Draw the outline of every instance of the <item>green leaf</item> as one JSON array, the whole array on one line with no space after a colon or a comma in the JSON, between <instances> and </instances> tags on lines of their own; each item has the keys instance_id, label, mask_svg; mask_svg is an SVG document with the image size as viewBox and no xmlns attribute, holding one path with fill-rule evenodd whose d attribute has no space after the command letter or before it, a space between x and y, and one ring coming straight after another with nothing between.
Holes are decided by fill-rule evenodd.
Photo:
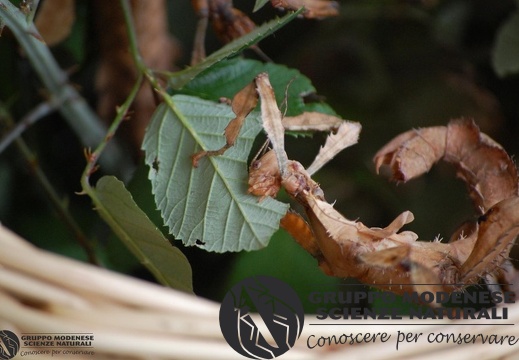
<instances>
[{"instance_id":1,"label":"green leaf","mask_svg":"<svg viewBox=\"0 0 519 360\"><path fill-rule=\"evenodd\" d=\"M212 150L220 148L226 142L223 133L230 120L235 117L229 106L184 95L176 95L158 107L146 132L143 147L146 153L145 161L150 167L149 175L157 206L175 238L180 239L187 245L196 245L209 251L223 252L228 251L253 250L265 247L273 233L278 229L281 217L286 213L288 205L268 197L259 203L258 198L247 193L247 161L254 139L262 128L259 114L253 113L248 116L234 147L230 148L224 155L200 159L199 168L192 168L191 155L200 150Z\"/></svg>"},{"instance_id":2,"label":"green leaf","mask_svg":"<svg viewBox=\"0 0 519 360\"><path fill-rule=\"evenodd\" d=\"M494 69L499 76L503 77L509 75L519 73L519 11L516 11L504 24L499 31L494 46L492 60Z\"/></svg>"},{"instance_id":3,"label":"green leaf","mask_svg":"<svg viewBox=\"0 0 519 360\"><path fill-rule=\"evenodd\" d=\"M253 10L253 12L255 12L262 8L265 5L270 1L268 0L256 0Z\"/></svg>"},{"instance_id":4,"label":"green leaf","mask_svg":"<svg viewBox=\"0 0 519 360\"><path fill-rule=\"evenodd\" d=\"M156 278L159 282L167 286L188 292L192 292L192 272L188 261L179 249L173 246L169 242L136 204L131 195L125 188L123 183L113 176L104 176L97 183L95 191L99 202L97 206L101 216L123 242L141 262Z\"/></svg>"},{"instance_id":5,"label":"green leaf","mask_svg":"<svg viewBox=\"0 0 519 360\"><path fill-rule=\"evenodd\" d=\"M286 14L283 18L277 18L266 23L256 28L251 32L241 37L226 45L217 51L213 53L197 65L175 73L170 74L169 79L169 86L174 89L178 89L182 87L203 71L209 68L219 62L227 58L234 56L268 36L294 19L302 10Z\"/></svg>"},{"instance_id":6,"label":"green leaf","mask_svg":"<svg viewBox=\"0 0 519 360\"><path fill-rule=\"evenodd\" d=\"M297 70L288 68L285 66L271 63L265 64L255 60L235 58L223 61L202 73L180 90L180 92L198 96L207 99L216 101L222 97L231 98L240 90L254 79L260 72L268 72L271 84L275 90L277 104L282 104L286 101L286 116L298 115L305 111L318 111L332 115L336 115L332 108L321 102L316 102L305 104L303 96L317 92L310 80Z\"/></svg>"}]
</instances>

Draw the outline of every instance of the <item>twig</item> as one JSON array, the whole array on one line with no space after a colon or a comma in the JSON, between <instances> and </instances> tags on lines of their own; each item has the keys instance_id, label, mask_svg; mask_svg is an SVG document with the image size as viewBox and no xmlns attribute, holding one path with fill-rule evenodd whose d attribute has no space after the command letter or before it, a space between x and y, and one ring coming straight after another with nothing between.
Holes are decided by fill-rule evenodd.
<instances>
[{"instance_id":1,"label":"twig","mask_svg":"<svg viewBox=\"0 0 519 360\"><path fill-rule=\"evenodd\" d=\"M55 110L61 105L61 101L55 101L51 100L51 101L41 103L35 108L22 118L0 141L0 154L28 128L42 118L49 114Z\"/></svg>"},{"instance_id":2,"label":"twig","mask_svg":"<svg viewBox=\"0 0 519 360\"><path fill-rule=\"evenodd\" d=\"M130 93L125 101L121 106L117 108L117 115L109 128L104 138L93 152L89 149L84 151L87 163L81 178L82 192L78 194L85 194L89 196L95 204L98 211L106 211L97 196L89 181L91 176L97 169L97 163L101 155L115 134L121 123L126 119L129 108L133 102L142 84L143 79L143 75L140 74Z\"/></svg>"},{"instance_id":3,"label":"twig","mask_svg":"<svg viewBox=\"0 0 519 360\"><path fill-rule=\"evenodd\" d=\"M6 143L4 149L10 142L14 141L18 149L24 158L28 166L43 189L58 215L69 229L86 254L89 262L96 265L100 264L95 254L94 248L75 220L70 214L66 206L39 165L36 157L22 138L18 137L26 127L22 127L20 132L12 131L2 140L2 144ZM53 110L58 104L43 103L39 105L24 118L27 122L31 121L33 123ZM0 114L9 126L13 124L11 116L3 107ZM0 154L3 149L0 144ZM11 139L8 143L6 142L7 138ZM19 128L19 125L12 130ZM24 122L23 119L20 124Z\"/></svg>"},{"instance_id":4,"label":"twig","mask_svg":"<svg viewBox=\"0 0 519 360\"><path fill-rule=\"evenodd\" d=\"M47 177L40 167L37 164L36 157L30 150L24 141L20 138L16 140L17 148L23 155L36 178L42 187L56 210L58 215L73 234L75 238L86 254L89 262L96 265L100 265L91 242L83 232L70 213L63 201L58 195Z\"/></svg>"},{"instance_id":5,"label":"twig","mask_svg":"<svg viewBox=\"0 0 519 360\"><path fill-rule=\"evenodd\" d=\"M27 13L27 21L31 24L34 20L39 4L39 0L31 0L30 3L30 11L28 15Z\"/></svg>"},{"instance_id":6,"label":"twig","mask_svg":"<svg viewBox=\"0 0 519 360\"><path fill-rule=\"evenodd\" d=\"M153 72L144 62L139 52L137 36L136 31L134 25L132 13L130 3L128 0L120 0L120 2L123 12L129 43L130 50L138 71L144 75L151 84L153 88L158 92L164 97L165 93L158 81Z\"/></svg>"},{"instance_id":7,"label":"twig","mask_svg":"<svg viewBox=\"0 0 519 360\"><path fill-rule=\"evenodd\" d=\"M58 109L85 146L94 146L102 140L106 131L105 127L97 116L75 89L68 81L67 75L58 65L48 48L43 41L37 29L31 21L27 21L27 17L15 6L9 0L0 0L0 17L16 38L23 49L33 68L44 85L52 95L62 103ZM116 173L131 168L130 158L116 145L112 144L108 150L108 154L103 159L103 164L108 170Z\"/></svg>"},{"instance_id":8,"label":"twig","mask_svg":"<svg viewBox=\"0 0 519 360\"><path fill-rule=\"evenodd\" d=\"M163 88L152 70L146 66L139 52L136 31L134 25L131 8L129 0L120 0L120 2L125 20L126 28L129 40L130 51L137 67L140 73L143 74L150 83L153 88L172 109L176 109L172 99Z\"/></svg>"}]
</instances>

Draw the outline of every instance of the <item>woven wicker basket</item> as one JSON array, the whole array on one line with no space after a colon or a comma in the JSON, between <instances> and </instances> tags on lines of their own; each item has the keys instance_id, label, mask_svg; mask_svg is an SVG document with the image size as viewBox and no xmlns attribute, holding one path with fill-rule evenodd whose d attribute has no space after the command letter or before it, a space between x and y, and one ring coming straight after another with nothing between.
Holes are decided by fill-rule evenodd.
<instances>
[{"instance_id":1,"label":"woven wicker basket","mask_svg":"<svg viewBox=\"0 0 519 360\"><path fill-rule=\"evenodd\" d=\"M16 333L90 333L94 335L93 347L94 355L73 354L56 356L44 355L26 355L28 359L183 359L244 359L225 342L219 327L219 304L112 272L40 250L6 229L0 226L0 330L6 329ZM325 336L347 333L388 332L395 340L397 331L415 333L460 333L508 335L519 337L519 325L485 325L463 326L453 321L435 320L435 326L423 324L403 325L403 320L389 321L383 329L373 321L364 320L362 325L340 325L315 328L307 325L295 347L280 358L285 359L443 359L519 359L519 346L479 344L430 344L426 341L405 343L396 352L396 341L380 342L352 346L346 345L309 349L306 340L310 335ZM508 307L508 323L519 324L519 303Z\"/></svg>"}]
</instances>

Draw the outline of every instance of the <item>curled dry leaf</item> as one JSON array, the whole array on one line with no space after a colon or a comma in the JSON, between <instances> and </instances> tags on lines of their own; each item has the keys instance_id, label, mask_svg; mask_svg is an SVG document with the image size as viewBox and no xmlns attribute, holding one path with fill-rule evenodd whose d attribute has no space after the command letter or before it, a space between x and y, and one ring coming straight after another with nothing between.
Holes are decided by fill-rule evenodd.
<instances>
[{"instance_id":1,"label":"curled dry leaf","mask_svg":"<svg viewBox=\"0 0 519 360\"><path fill-rule=\"evenodd\" d=\"M335 210L332 205L306 192L302 192L295 198L304 206L319 249L322 256L318 259L323 269L330 275L341 277L354 277L365 283L400 293L408 291L426 291L427 289L413 286L420 283L443 284L442 290L455 290L458 285L448 286L461 283L468 284L477 282L483 274L497 271L508 255L509 250L519 232L519 196L504 200L489 210L494 217L489 217L482 223L478 232L469 237L450 243L416 241L418 235L409 231L399 232L399 226L412 220L412 215L408 212L403 213L389 226L383 229L369 228L360 222L348 220ZM428 287L428 291L435 290Z\"/></svg>"},{"instance_id":2,"label":"curled dry leaf","mask_svg":"<svg viewBox=\"0 0 519 360\"><path fill-rule=\"evenodd\" d=\"M96 0L92 2L98 34L100 51L100 60L95 79L98 98L97 105L97 111L101 118L107 122L111 122L116 113L116 108L126 99L137 79L137 72L133 58L128 50L129 46L128 35L121 7L110 1ZM179 47L175 40L169 35L167 18L166 1L162 0L146 1L134 1L130 1L141 56L148 67L158 70L172 70L175 61L180 55ZM132 106L132 122L127 126L123 126L118 134L124 137L132 146L136 157L142 156L140 150L145 130L157 104L153 91L149 85L145 85L140 90Z\"/></svg>"},{"instance_id":3,"label":"curled dry leaf","mask_svg":"<svg viewBox=\"0 0 519 360\"><path fill-rule=\"evenodd\" d=\"M294 212L289 211L280 221L280 227L284 229L308 252L313 256L317 258L322 255L315 241L312 230L307 222L303 218L302 216Z\"/></svg>"},{"instance_id":4,"label":"curled dry leaf","mask_svg":"<svg viewBox=\"0 0 519 360\"><path fill-rule=\"evenodd\" d=\"M277 8L282 8L288 10L297 10L303 7L305 8L305 12L303 14L304 17L309 18L315 18L320 19L333 16L337 16L339 13L339 6L336 1L324 0L271 0L271 5Z\"/></svg>"},{"instance_id":5,"label":"curled dry leaf","mask_svg":"<svg viewBox=\"0 0 519 360\"><path fill-rule=\"evenodd\" d=\"M260 196L260 201L267 196L275 197L281 188L281 179L278 162L277 161L275 152L271 149L259 159L253 160L249 169L249 179L248 181L249 185L248 192L256 196Z\"/></svg>"},{"instance_id":6,"label":"curled dry leaf","mask_svg":"<svg viewBox=\"0 0 519 360\"><path fill-rule=\"evenodd\" d=\"M348 122L334 116L313 112L309 112L293 117L287 117L283 118L283 127L290 130L317 131L329 131L337 128L337 133L330 135L325 144L312 164L308 169L308 177L317 171L343 149L356 143L361 129L360 123ZM253 161L249 169L249 193L260 196L260 200L267 196L275 197L281 187L281 176L275 150L270 150L264 154L261 158ZM286 168L291 168L300 167L304 169L299 163L288 160ZM291 176L295 176L293 171ZM273 137L278 135L271 134ZM307 180L302 180L303 183Z\"/></svg>"},{"instance_id":7,"label":"curled dry leaf","mask_svg":"<svg viewBox=\"0 0 519 360\"><path fill-rule=\"evenodd\" d=\"M335 116L330 115L316 112L305 112L299 115L290 117L283 117L283 125L286 130L295 131L329 131L336 130L343 122L343 120Z\"/></svg>"},{"instance_id":8,"label":"curled dry leaf","mask_svg":"<svg viewBox=\"0 0 519 360\"><path fill-rule=\"evenodd\" d=\"M511 247L514 243L515 239L519 232L519 197L515 196L508 199L503 200L488 210L487 212L480 220L478 236L473 249L468 258L461 267L462 281L469 281L473 278L486 273L492 273L498 269L503 262L507 259Z\"/></svg>"},{"instance_id":9,"label":"curled dry leaf","mask_svg":"<svg viewBox=\"0 0 519 360\"><path fill-rule=\"evenodd\" d=\"M251 32L256 26L252 20L245 14L232 6L232 2L228 0L209 0L209 16L213 27L218 38L222 43L226 44Z\"/></svg>"},{"instance_id":10,"label":"curled dry leaf","mask_svg":"<svg viewBox=\"0 0 519 360\"><path fill-rule=\"evenodd\" d=\"M336 156L342 150L357 143L361 129L361 124L354 122L349 122L343 121L339 126L336 133L331 135L327 138L324 146L320 148L319 152L312 164L308 167L307 171L311 175L318 171L323 166Z\"/></svg>"},{"instance_id":11,"label":"curled dry leaf","mask_svg":"<svg viewBox=\"0 0 519 360\"><path fill-rule=\"evenodd\" d=\"M66 39L70 33L75 20L75 0L45 0L38 9L37 15L35 19L35 24L40 34L48 45L51 46L55 45Z\"/></svg>"},{"instance_id":12,"label":"curled dry leaf","mask_svg":"<svg viewBox=\"0 0 519 360\"><path fill-rule=\"evenodd\" d=\"M353 277L365 283L398 293L413 291L452 291L478 281L486 274L503 274L503 267L515 238L519 233L519 197L517 193L517 170L504 150L486 135L481 134L472 121L453 121L446 127L437 127L408 132L397 137L376 154L375 159L378 170L382 164L390 164L396 179L407 180L428 171L435 162L442 158L458 167L458 174L466 183L477 206L487 210L476 226L464 226L469 233L458 232L454 240L448 243L417 241L418 236L410 231L400 231L402 227L412 221L414 217L409 211L404 212L385 228L370 228L360 222L347 219L325 201L323 191L301 164L291 160L287 161L283 172L277 173L272 152L268 153L268 162L257 167L255 177L263 170L269 170L269 181L279 187L277 179L281 178L281 186L302 205L309 221L309 226L292 214L282 220L282 226L311 254L317 259L322 270L329 275L340 277ZM279 137L277 124L268 124L265 129L270 139ZM273 151L287 155L279 143ZM280 121L278 117L272 117L271 121ZM267 193L272 196L278 190ZM282 164L278 161L279 168L283 169Z\"/></svg>"},{"instance_id":13,"label":"curled dry leaf","mask_svg":"<svg viewBox=\"0 0 519 360\"><path fill-rule=\"evenodd\" d=\"M486 135L481 133L472 120L452 120L448 126L433 127L409 131L394 138L375 155L374 159L377 172L383 164L391 167L393 179L399 181L407 181L429 171L436 162L442 159L455 165L457 170L457 176L466 182L471 197L477 209L483 213L498 202L505 199L518 194L517 177L517 170L512 160L501 146Z\"/></svg>"},{"instance_id":14,"label":"curled dry leaf","mask_svg":"<svg viewBox=\"0 0 519 360\"><path fill-rule=\"evenodd\" d=\"M267 133L277 158L280 171L282 176L287 165L288 159L284 147L284 128L282 124L282 115L277 105L275 95L267 73L261 73L256 78L256 87L261 100L261 113L264 129Z\"/></svg>"},{"instance_id":15,"label":"curled dry leaf","mask_svg":"<svg viewBox=\"0 0 519 360\"><path fill-rule=\"evenodd\" d=\"M230 121L225 130L226 144L217 150L202 151L198 152L192 156L192 161L193 167L197 167L200 159L206 156L216 156L221 155L228 149L233 146L237 138L245 120L245 119L256 106L258 101L258 97L255 86L251 83L238 92L234 97L231 104L232 109L236 116L235 118Z\"/></svg>"},{"instance_id":16,"label":"curled dry leaf","mask_svg":"<svg viewBox=\"0 0 519 360\"><path fill-rule=\"evenodd\" d=\"M192 0L192 5L199 19L196 30L192 55L191 64L193 66L197 64L205 58L205 36L209 20L210 20L217 37L222 43L227 44L253 31L256 27L255 23L243 12L233 7L232 0ZM267 61L271 61L259 48L256 44L250 47L261 57Z\"/></svg>"}]
</instances>

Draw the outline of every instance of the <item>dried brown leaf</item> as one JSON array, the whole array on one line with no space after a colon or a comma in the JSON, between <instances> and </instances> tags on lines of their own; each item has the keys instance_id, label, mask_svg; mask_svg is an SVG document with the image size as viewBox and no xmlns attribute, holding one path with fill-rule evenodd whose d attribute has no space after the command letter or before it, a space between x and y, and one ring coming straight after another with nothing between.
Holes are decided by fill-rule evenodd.
<instances>
[{"instance_id":1,"label":"dried brown leaf","mask_svg":"<svg viewBox=\"0 0 519 360\"><path fill-rule=\"evenodd\" d=\"M256 25L246 14L232 6L232 2L227 0L209 0L209 10L210 8L209 16L214 30L219 40L225 44L243 36L255 29Z\"/></svg>"},{"instance_id":2,"label":"dried brown leaf","mask_svg":"<svg viewBox=\"0 0 519 360\"><path fill-rule=\"evenodd\" d=\"M312 230L309 225L299 214L293 212L289 212L280 220L280 227L287 231L308 253L315 257L319 257L322 255L316 242L313 234Z\"/></svg>"},{"instance_id":3,"label":"dried brown leaf","mask_svg":"<svg viewBox=\"0 0 519 360\"><path fill-rule=\"evenodd\" d=\"M236 94L233 99L231 105L232 109L236 116L235 118L231 120L225 129L224 133L226 138L226 144L217 150L201 151L192 156L192 163L194 167L197 167L200 159L206 156L218 156L223 154L228 149L233 146L237 138L245 120L245 119L256 106L258 101L258 93L257 95L255 84L251 82Z\"/></svg>"},{"instance_id":4,"label":"dried brown leaf","mask_svg":"<svg viewBox=\"0 0 519 360\"><path fill-rule=\"evenodd\" d=\"M271 149L260 158L253 161L249 169L249 176L248 183L249 185L248 192L256 196L260 196L260 201L267 196L275 197L281 188L281 176L275 152Z\"/></svg>"},{"instance_id":5,"label":"dried brown leaf","mask_svg":"<svg viewBox=\"0 0 519 360\"><path fill-rule=\"evenodd\" d=\"M337 129L343 122L343 120L335 116L325 114L316 112L305 112L299 115L291 117L283 117L283 125L285 130L296 131L331 131Z\"/></svg>"},{"instance_id":6,"label":"dried brown leaf","mask_svg":"<svg viewBox=\"0 0 519 360\"><path fill-rule=\"evenodd\" d=\"M282 8L288 10L297 10L304 7L305 9L303 16L307 18L315 18L319 19L333 16L337 16L339 13L339 6L336 1L324 0L271 0L271 5L277 8Z\"/></svg>"},{"instance_id":7,"label":"dried brown leaf","mask_svg":"<svg viewBox=\"0 0 519 360\"><path fill-rule=\"evenodd\" d=\"M122 11L118 3L102 0L95 0L93 3L100 47L100 61L95 80L98 98L97 105L97 112L107 122L111 122L114 118L117 106L124 102L137 78L137 70L131 54L128 50L129 44L127 31ZM148 67L159 70L173 70L174 62L180 55L179 47L173 38L169 35L165 0L143 1L132 0L131 5L139 46L140 54ZM133 115L131 122L121 128L118 133L128 141L134 151L135 157L139 157L141 153L140 149L145 130L150 118L156 107L156 102L153 91L150 86L146 84L140 90L132 106Z\"/></svg>"},{"instance_id":8,"label":"dried brown leaf","mask_svg":"<svg viewBox=\"0 0 519 360\"><path fill-rule=\"evenodd\" d=\"M261 73L256 78L256 87L261 100L261 115L263 122L263 127L270 140L277 159L281 175L283 176L288 162L288 158L284 148L284 128L282 124L282 115L277 105L275 95L267 73Z\"/></svg>"},{"instance_id":9,"label":"dried brown leaf","mask_svg":"<svg viewBox=\"0 0 519 360\"><path fill-rule=\"evenodd\" d=\"M231 104L232 109L236 116L227 126L225 130L226 141L228 146L233 146L237 138L245 120L245 119L256 106L258 101L258 95L254 83L250 83L237 93L234 97Z\"/></svg>"},{"instance_id":10,"label":"dried brown leaf","mask_svg":"<svg viewBox=\"0 0 519 360\"><path fill-rule=\"evenodd\" d=\"M446 127L433 127L410 131L396 137L380 150L374 157L377 172L382 165L390 165L395 180L406 181L427 172L441 158L457 167L457 174L467 185L470 195L479 211L484 212L497 203L502 200L518 194L517 177L517 170L512 160L500 145L484 134L480 133L473 121L465 120L454 120Z\"/></svg>"},{"instance_id":11,"label":"dried brown leaf","mask_svg":"<svg viewBox=\"0 0 519 360\"><path fill-rule=\"evenodd\" d=\"M446 131L445 127L433 127L409 131L398 136L392 140L380 150L377 153L374 158L377 173L382 165L389 165L393 173L393 179L400 181L407 181L420 175L430 170L434 164L442 158L445 152L445 143Z\"/></svg>"},{"instance_id":12,"label":"dried brown leaf","mask_svg":"<svg viewBox=\"0 0 519 360\"><path fill-rule=\"evenodd\" d=\"M444 286L441 285L441 281L436 273L433 272L431 268L422 264L418 262L410 262L409 266L410 268L410 275L413 280L414 290L419 294L426 292L431 292L435 293L441 292L446 290ZM433 302L428 305L435 307L439 307L440 306L437 302Z\"/></svg>"},{"instance_id":13,"label":"dried brown leaf","mask_svg":"<svg viewBox=\"0 0 519 360\"><path fill-rule=\"evenodd\" d=\"M480 133L476 125L471 121L458 120L449 123L448 128L445 161L455 164L457 168L457 174L468 186L470 195L477 208L484 212L500 201L518 194L518 186L517 182L518 176L517 169L511 158L499 144L484 134Z\"/></svg>"},{"instance_id":14,"label":"dried brown leaf","mask_svg":"<svg viewBox=\"0 0 519 360\"><path fill-rule=\"evenodd\" d=\"M480 222L477 240L468 258L461 267L462 281L469 281L480 277L485 274L494 272L507 259L511 247L514 243L514 239L519 235L519 197L516 196L500 202L487 211L482 217Z\"/></svg>"},{"instance_id":15,"label":"dried brown leaf","mask_svg":"<svg viewBox=\"0 0 519 360\"><path fill-rule=\"evenodd\" d=\"M75 0L46 0L39 6L37 15L35 19L35 25L46 43L50 46L58 44L69 36L75 21Z\"/></svg>"},{"instance_id":16,"label":"dried brown leaf","mask_svg":"<svg viewBox=\"0 0 519 360\"><path fill-rule=\"evenodd\" d=\"M285 172L281 177L281 186L304 207L310 227L299 217L288 215L283 226L308 252L318 259L320 268L328 275L340 277L353 277L365 283L397 293L459 290L459 283L469 284L477 282L484 275L496 273L503 275L505 263L515 238L519 233L519 197L517 193L517 171L505 151L494 141L479 132L473 122L461 120L452 122L446 127L436 127L410 131L395 138L375 156L377 170L383 165L390 165L396 178L402 180L413 178L429 170L438 160L443 159L456 165L460 177L465 180L476 204L489 209L479 220L479 227L467 225L459 229L455 236L449 243L417 241L418 236L410 231L399 232L402 227L413 220L412 212L404 212L385 228L368 227L360 222L347 219L325 201L323 192L319 186L310 176L313 166L308 171L297 161L288 161ZM273 108L262 109L267 133L274 144L274 151L265 154L265 164L258 164L258 172L253 189L262 191L279 190L279 183L273 183L272 179L279 179L279 169L274 161L273 153L286 155L279 139L283 139L283 131L279 128L281 118L270 87L265 87L264 92L268 101L274 104ZM321 152L337 152L336 148L343 148L343 141L331 136ZM490 205L496 199L501 199L496 205Z\"/></svg>"},{"instance_id":17,"label":"dried brown leaf","mask_svg":"<svg viewBox=\"0 0 519 360\"><path fill-rule=\"evenodd\" d=\"M344 121L340 125L335 134L331 134L327 139L324 146L320 148L319 152L312 164L308 167L307 171L311 175L316 172L329 161L335 157L339 152L348 147L357 143L361 129L360 123Z\"/></svg>"},{"instance_id":18,"label":"dried brown leaf","mask_svg":"<svg viewBox=\"0 0 519 360\"><path fill-rule=\"evenodd\" d=\"M402 263L408 263L411 247L408 245L404 245L402 246L398 246L373 252L368 252L360 254L359 257L361 261L372 266L376 266L384 268L402 266Z\"/></svg>"},{"instance_id":19,"label":"dried brown leaf","mask_svg":"<svg viewBox=\"0 0 519 360\"><path fill-rule=\"evenodd\" d=\"M193 47L191 65L195 65L205 58L205 37L209 19L217 37L222 43L226 44L251 32L256 28L256 24L244 13L238 9L234 8L231 0L192 0L192 5L199 19L197 25ZM262 58L267 61L272 61L259 48L256 44L250 47Z\"/></svg>"}]
</instances>

